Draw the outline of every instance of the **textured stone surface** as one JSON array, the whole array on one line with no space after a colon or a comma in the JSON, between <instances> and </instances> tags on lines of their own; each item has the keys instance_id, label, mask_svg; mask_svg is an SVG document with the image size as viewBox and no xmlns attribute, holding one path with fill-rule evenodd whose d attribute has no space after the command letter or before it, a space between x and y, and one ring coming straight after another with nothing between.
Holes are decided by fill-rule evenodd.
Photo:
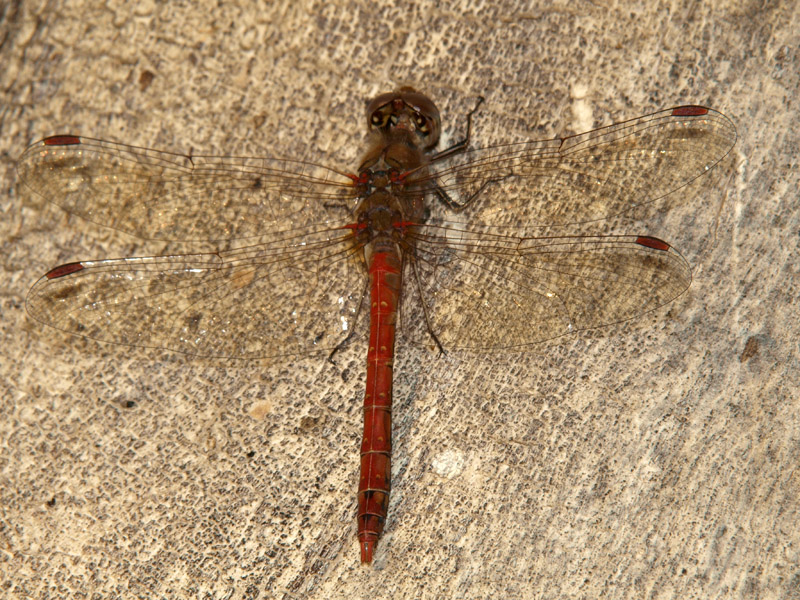
<instances>
[{"instance_id":1,"label":"textured stone surface","mask_svg":"<svg viewBox=\"0 0 800 600\"><path fill-rule=\"evenodd\" d=\"M55 2L6 7L0 30L0 170L3 283L0 358L0 588L11 597L242 598L780 598L795 597L800 576L798 398L798 225L797 104L800 13L791 3L661 3L635 8L620 4L421 3L378 9L373 2L294 3L257 8L248 3ZM354 517L365 347L355 342L331 365L318 356L262 365L191 362L173 355L105 346L44 329L25 317L26 289L49 267L73 260L175 251L81 222L31 196L17 183L13 163L28 143L47 134L71 132L180 151L295 156L352 170L363 147L363 101L400 84L416 85L438 101L448 135L455 137L477 93L487 97L474 134L481 144L574 132L689 101L714 106L738 123L739 143L711 189L677 205L667 218L632 229L670 240L693 264L695 280L689 292L658 314L599 335L576 336L522 355L437 354L398 342L395 385L395 452L390 516L372 568L359 566Z\"/></svg>"}]
</instances>

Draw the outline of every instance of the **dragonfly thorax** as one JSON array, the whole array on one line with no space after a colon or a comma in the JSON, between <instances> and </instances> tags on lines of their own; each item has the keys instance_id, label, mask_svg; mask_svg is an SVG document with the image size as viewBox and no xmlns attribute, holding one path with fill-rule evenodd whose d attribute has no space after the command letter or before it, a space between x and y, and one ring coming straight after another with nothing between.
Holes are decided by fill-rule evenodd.
<instances>
[{"instance_id":1,"label":"dragonfly thorax","mask_svg":"<svg viewBox=\"0 0 800 600\"><path fill-rule=\"evenodd\" d=\"M402 208L394 195L384 192L376 192L364 199L357 209L358 222L368 234L370 239L382 233L391 231L396 225L405 221Z\"/></svg>"},{"instance_id":2,"label":"dragonfly thorax","mask_svg":"<svg viewBox=\"0 0 800 600\"><path fill-rule=\"evenodd\" d=\"M374 230L383 231L391 227L391 222L385 225L383 214L378 208L388 209L396 221L411 221L418 222L423 219L424 210L423 205L424 193L416 183L419 178L425 175L427 159L422 150L405 139L387 143L379 141L366 155L359 170L359 176L354 180L360 200L355 212L359 222L364 223ZM407 134L398 134L399 138L406 138Z\"/></svg>"}]
</instances>

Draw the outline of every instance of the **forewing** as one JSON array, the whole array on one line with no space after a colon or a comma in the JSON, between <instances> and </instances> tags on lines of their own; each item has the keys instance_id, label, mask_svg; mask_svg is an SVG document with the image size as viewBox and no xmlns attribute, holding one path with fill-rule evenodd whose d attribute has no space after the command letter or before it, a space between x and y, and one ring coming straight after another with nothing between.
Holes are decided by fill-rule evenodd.
<instances>
[{"instance_id":1,"label":"forewing","mask_svg":"<svg viewBox=\"0 0 800 600\"><path fill-rule=\"evenodd\" d=\"M425 227L414 236L416 245L411 261L401 317L403 330L412 338L423 343L431 341L425 315L431 331L446 349L521 349L526 346L578 331L600 327L638 317L671 301L683 293L691 283L691 269L680 254L663 241L643 236L573 236L525 238ZM423 302L426 312L418 310Z\"/></svg>"},{"instance_id":2,"label":"forewing","mask_svg":"<svg viewBox=\"0 0 800 600\"><path fill-rule=\"evenodd\" d=\"M228 252L91 261L61 265L40 279L29 292L26 308L32 317L57 329L106 342L147 347L158 347L198 356L241 358L263 358L304 353L333 348L349 334L358 311L364 278L362 259L352 246L352 237L348 230L331 230L290 236Z\"/></svg>"},{"instance_id":3,"label":"forewing","mask_svg":"<svg viewBox=\"0 0 800 600\"><path fill-rule=\"evenodd\" d=\"M354 194L352 182L340 173L312 163L271 158L192 156L154 150L77 136L56 136L34 143L20 157L17 167L20 178L32 190L70 213L92 222L117 229L144 239L187 241L213 241L250 238L286 229L288 224L298 227L320 227L340 225L346 223Z\"/></svg>"},{"instance_id":4,"label":"forewing","mask_svg":"<svg viewBox=\"0 0 800 600\"><path fill-rule=\"evenodd\" d=\"M632 120L566 138L483 148L454 156L450 165L436 173L438 183L454 203L462 208L458 221L497 228L497 232L510 228L517 234L537 228L586 223L622 214L634 208L657 200L681 188L708 171L730 152L736 140L736 129L729 119L715 110L697 106L685 106L664 110ZM434 216L440 224L447 221L446 211L434 208Z\"/></svg>"}]
</instances>

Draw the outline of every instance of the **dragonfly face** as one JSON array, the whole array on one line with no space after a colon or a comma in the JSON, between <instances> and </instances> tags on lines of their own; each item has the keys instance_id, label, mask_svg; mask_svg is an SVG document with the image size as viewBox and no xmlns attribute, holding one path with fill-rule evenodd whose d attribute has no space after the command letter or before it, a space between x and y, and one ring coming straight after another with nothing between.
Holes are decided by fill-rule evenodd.
<instances>
[{"instance_id":1,"label":"dragonfly face","mask_svg":"<svg viewBox=\"0 0 800 600\"><path fill-rule=\"evenodd\" d=\"M367 106L368 125L371 131L380 131L384 136L389 135L396 131L405 131L416 136L420 148L426 151L432 149L438 142L441 131L441 124L439 112L434 103L424 95L409 87L402 87L398 91L380 95L371 101Z\"/></svg>"}]
</instances>

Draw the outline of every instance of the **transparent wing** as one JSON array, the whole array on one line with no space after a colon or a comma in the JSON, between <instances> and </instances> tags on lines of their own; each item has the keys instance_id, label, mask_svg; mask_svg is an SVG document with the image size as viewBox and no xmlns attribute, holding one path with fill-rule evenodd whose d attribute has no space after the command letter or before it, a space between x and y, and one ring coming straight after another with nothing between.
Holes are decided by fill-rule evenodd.
<instances>
[{"instance_id":1,"label":"transparent wing","mask_svg":"<svg viewBox=\"0 0 800 600\"><path fill-rule=\"evenodd\" d=\"M645 236L569 236L524 238L430 226L423 228L415 237L416 247L409 271L401 317L403 331L420 343L431 343L425 317L418 307L424 306L431 329L446 349L500 349L519 348L578 331L600 327L638 317L671 301L683 293L691 283L691 269L680 254L663 241Z\"/></svg>"},{"instance_id":2,"label":"transparent wing","mask_svg":"<svg viewBox=\"0 0 800 600\"><path fill-rule=\"evenodd\" d=\"M342 224L354 206L355 192L352 180L339 171L309 162L273 158L190 156L75 136L54 136L31 145L18 160L18 173L23 182L41 196L84 219L147 239L188 241L250 238L286 228L287 222L300 227ZM707 172L728 153L736 141L736 130L729 118L709 108L683 105L571 137L495 146L465 152L448 159L449 165L414 181L417 189L446 192L459 213L459 221L482 226L525 228L586 223L614 216L667 195ZM434 216L444 217L434 204Z\"/></svg>"},{"instance_id":3,"label":"transparent wing","mask_svg":"<svg viewBox=\"0 0 800 600\"><path fill-rule=\"evenodd\" d=\"M322 227L343 224L353 206L354 190L351 180L338 172L312 163L272 158L192 156L143 148L83 137L62 135L44 139L30 146L19 159L17 169L21 180L36 193L70 213L92 222L117 229L144 239L187 241L212 241L251 238L288 227Z\"/></svg>"},{"instance_id":4,"label":"transparent wing","mask_svg":"<svg viewBox=\"0 0 800 600\"><path fill-rule=\"evenodd\" d=\"M32 317L60 330L106 342L167 349L198 356L244 358L262 358L303 353L333 348L349 334L355 320L364 286L364 268L349 231L330 230L302 233L228 252L76 262L57 267L40 279L28 293L27 308Z\"/></svg>"},{"instance_id":5,"label":"transparent wing","mask_svg":"<svg viewBox=\"0 0 800 600\"><path fill-rule=\"evenodd\" d=\"M460 210L459 222L485 227L512 228L518 235L526 229L586 223L615 216L668 195L706 173L730 152L736 140L736 129L729 119L715 110L697 106L684 106L659 111L642 117L566 138L490 147L465 152L452 158L449 166L437 172L427 185L432 188L438 183ZM444 211L434 211L445 223Z\"/></svg>"},{"instance_id":6,"label":"transparent wing","mask_svg":"<svg viewBox=\"0 0 800 600\"><path fill-rule=\"evenodd\" d=\"M363 276L348 229L335 229L349 222L356 190L351 179L337 171L307 162L265 158L190 156L71 136L56 136L34 144L21 157L17 168L23 181L40 195L82 218L144 238L187 241L251 238L251 245L234 251L183 256L83 262L56 268L38 282L29 294L28 309L35 318L60 329L105 341L163 348L207 356L258 357L292 354L333 347L346 334L362 292ZM414 179L416 190L446 192L458 215L448 215L439 202L409 248L418 283L406 286L404 318L413 313L413 301L424 302L432 328L447 347L488 348L523 346L573 331L630 319L672 300L688 287L691 277L684 259L666 244L646 237L536 236L532 229L590 222L617 215L673 192L707 172L731 150L737 135L731 120L711 109L691 106L670 109L568 138L482 148L450 158L447 168ZM415 328L427 335L422 314Z\"/></svg>"}]
</instances>

